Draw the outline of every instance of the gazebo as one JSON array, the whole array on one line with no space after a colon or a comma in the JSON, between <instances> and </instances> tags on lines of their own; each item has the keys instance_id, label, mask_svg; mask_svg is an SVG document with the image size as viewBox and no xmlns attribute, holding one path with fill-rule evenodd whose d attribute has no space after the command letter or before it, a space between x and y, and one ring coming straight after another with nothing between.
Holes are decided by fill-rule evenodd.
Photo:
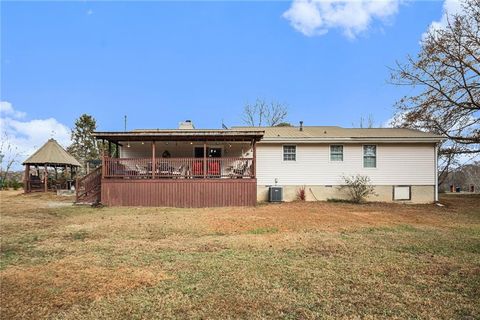
<instances>
[{"instance_id":1,"label":"gazebo","mask_svg":"<svg viewBox=\"0 0 480 320\"><path fill-rule=\"evenodd\" d=\"M48 140L45 144L32 155L22 163L25 167L24 182L24 189L26 193L37 191L42 191L46 192L50 190L53 191L61 189L69 189L73 183L76 173L77 168L82 166L80 163L52 138ZM62 169L60 178L58 168ZM54 170L50 170L49 176L49 168Z\"/></svg>"}]
</instances>

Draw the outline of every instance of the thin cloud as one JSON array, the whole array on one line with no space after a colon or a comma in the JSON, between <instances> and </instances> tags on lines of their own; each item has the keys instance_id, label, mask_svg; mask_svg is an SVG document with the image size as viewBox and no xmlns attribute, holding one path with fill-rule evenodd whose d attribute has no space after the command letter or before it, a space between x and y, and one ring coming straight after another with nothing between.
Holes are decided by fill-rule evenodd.
<instances>
[{"instance_id":1,"label":"thin cloud","mask_svg":"<svg viewBox=\"0 0 480 320\"><path fill-rule=\"evenodd\" d=\"M332 29L340 29L347 38L354 39L360 34L368 31L374 21L378 20L384 23L390 18L394 16L398 11L401 0L294 0L291 6L287 11L283 13L283 17L289 21L293 28L307 36L314 36L323 35Z\"/></svg>"},{"instance_id":2,"label":"thin cloud","mask_svg":"<svg viewBox=\"0 0 480 320\"><path fill-rule=\"evenodd\" d=\"M15 118L24 118L26 115L26 113L24 112L14 110L11 104L12 103L10 103L6 101L0 101L0 114L3 118L3 116L7 116Z\"/></svg>"},{"instance_id":3,"label":"thin cloud","mask_svg":"<svg viewBox=\"0 0 480 320\"><path fill-rule=\"evenodd\" d=\"M49 138L54 138L64 147L70 145L71 141L69 128L54 118L25 120L24 118L28 115L26 113L14 109L11 103L4 101L0 101L0 129L2 139L6 139L11 146L10 152L14 152L17 157L14 169L17 170L21 168L21 162L27 157L31 155L34 151L45 143ZM6 158L13 156L10 154L5 154Z\"/></svg>"},{"instance_id":4,"label":"thin cloud","mask_svg":"<svg viewBox=\"0 0 480 320\"><path fill-rule=\"evenodd\" d=\"M455 14L460 13L462 9L461 2L458 0L445 0L443 4L443 10L441 18L437 21L433 21L430 25L427 31L422 35L422 39L425 39L428 33L428 31L434 31L443 29L447 26L448 22L448 17Z\"/></svg>"}]
</instances>

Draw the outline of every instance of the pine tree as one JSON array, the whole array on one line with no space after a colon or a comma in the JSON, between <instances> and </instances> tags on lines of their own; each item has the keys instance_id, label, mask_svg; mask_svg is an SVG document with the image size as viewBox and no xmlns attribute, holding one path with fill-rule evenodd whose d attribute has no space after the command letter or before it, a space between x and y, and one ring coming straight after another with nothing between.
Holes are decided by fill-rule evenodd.
<instances>
[{"instance_id":1,"label":"pine tree","mask_svg":"<svg viewBox=\"0 0 480 320\"><path fill-rule=\"evenodd\" d=\"M67 151L80 161L85 168L86 162L90 160L94 160L99 158L99 150L96 143L95 139L92 134L96 129L96 120L91 116L86 114L82 114L75 122L75 126L72 130L71 135L72 143L67 149Z\"/></svg>"}]
</instances>

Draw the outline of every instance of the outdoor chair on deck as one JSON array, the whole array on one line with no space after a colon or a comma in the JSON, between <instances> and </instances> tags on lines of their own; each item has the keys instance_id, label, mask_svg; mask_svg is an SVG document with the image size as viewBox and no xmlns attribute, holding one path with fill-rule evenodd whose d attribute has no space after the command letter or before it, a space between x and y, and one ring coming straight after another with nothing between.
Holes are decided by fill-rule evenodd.
<instances>
[{"instance_id":1,"label":"outdoor chair on deck","mask_svg":"<svg viewBox=\"0 0 480 320\"><path fill-rule=\"evenodd\" d=\"M209 162L208 165L208 176L220 176L220 163L215 161L216 162Z\"/></svg>"},{"instance_id":2,"label":"outdoor chair on deck","mask_svg":"<svg viewBox=\"0 0 480 320\"><path fill-rule=\"evenodd\" d=\"M249 168L248 163L248 161L242 161L232 166L231 171L229 175L232 178L242 178Z\"/></svg>"},{"instance_id":3,"label":"outdoor chair on deck","mask_svg":"<svg viewBox=\"0 0 480 320\"><path fill-rule=\"evenodd\" d=\"M135 168L136 174L140 176L146 176L148 174L148 170L144 167L137 164L136 163Z\"/></svg>"},{"instance_id":4,"label":"outdoor chair on deck","mask_svg":"<svg viewBox=\"0 0 480 320\"><path fill-rule=\"evenodd\" d=\"M167 177L172 176L175 169L175 168L171 166L168 162L164 161L163 161L157 164L157 171L159 176L162 177L162 176Z\"/></svg>"},{"instance_id":5,"label":"outdoor chair on deck","mask_svg":"<svg viewBox=\"0 0 480 320\"><path fill-rule=\"evenodd\" d=\"M186 175L186 170L184 165L180 165L177 169L174 169L171 173L171 174L174 178L183 177Z\"/></svg>"},{"instance_id":6,"label":"outdoor chair on deck","mask_svg":"<svg viewBox=\"0 0 480 320\"><path fill-rule=\"evenodd\" d=\"M194 161L193 163L192 170L192 174L194 177L199 176L203 176L203 161Z\"/></svg>"}]
</instances>

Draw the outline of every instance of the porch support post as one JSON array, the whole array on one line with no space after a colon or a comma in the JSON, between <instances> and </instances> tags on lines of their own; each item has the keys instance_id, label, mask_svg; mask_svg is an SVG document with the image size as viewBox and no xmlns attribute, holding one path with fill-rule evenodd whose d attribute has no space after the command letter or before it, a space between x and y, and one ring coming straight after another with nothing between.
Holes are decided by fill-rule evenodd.
<instances>
[{"instance_id":1,"label":"porch support post","mask_svg":"<svg viewBox=\"0 0 480 320\"><path fill-rule=\"evenodd\" d=\"M108 153L109 157L112 157L111 145L111 141L108 141Z\"/></svg>"},{"instance_id":2,"label":"porch support post","mask_svg":"<svg viewBox=\"0 0 480 320\"><path fill-rule=\"evenodd\" d=\"M24 180L24 192L27 193L30 191L30 165L28 164L25 165Z\"/></svg>"},{"instance_id":3,"label":"porch support post","mask_svg":"<svg viewBox=\"0 0 480 320\"><path fill-rule=\"evenodd\" d=\"M152 173L152 179L156 178L155 177L156 165L155 152L156 154L156 145L155 141L152 141Z\"/></svg>"},{"instance_id":4,"label":"porch support post","mask_svg":"<svg viewBox=\"0 0 480 320\"><path fill-rule=\"evenodd\" d=\"M256 178L256 142L254 139L252 143L253 144L252 149L253 147L253 162L252 164L253 168L252 172L253 178Z\"/></svg>"},{"instance_id":5,"label":"porch support post","mask_svg":"<svg viewBox=\"0 0 480 320\"><path fill-rule=\"evenodd\" d=\"M203 177L206 178L207 170L206 154L207 152L207 145L206 141L204 141L203 162Z\"/></svg>"},{"instance_id":6,"label":"porch support post","mask_svg":"<svg viewBox=\"0 0 480 320\"><path fill-rule=\"evenodd\" d=\"M45 164L44 167L44 191L47 192L48 190L48 175L47 164Z\"/></svg>"},{"instance_id":7,"label":"porch support post","mask_svg":"<svg viewBox=\"0 0 480 320\"><path fill-rule=\"evenodd\" d=\"M106 160L104 154L102 157L102 178L105 177L107 171L106 170Z\"/></svg>"}]
</instances>

